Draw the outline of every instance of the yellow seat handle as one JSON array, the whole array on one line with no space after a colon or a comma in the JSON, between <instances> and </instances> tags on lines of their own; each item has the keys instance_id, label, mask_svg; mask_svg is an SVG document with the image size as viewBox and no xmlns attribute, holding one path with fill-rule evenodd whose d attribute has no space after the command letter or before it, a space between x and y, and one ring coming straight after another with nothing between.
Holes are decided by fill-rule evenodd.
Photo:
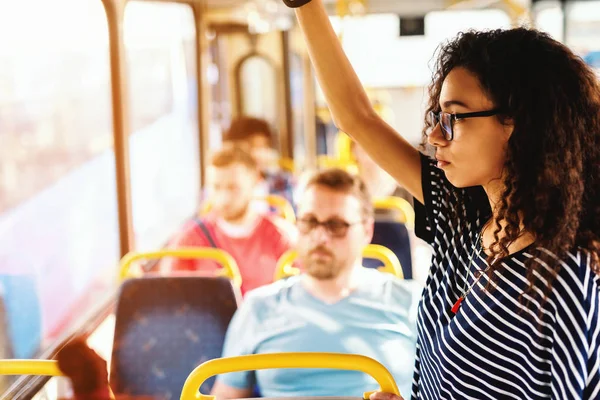
<instances>
[{"instance_id":1,"label":"yellow seat handle","mask_svg":"<svg viewBox=\"0 0 600 400\"><path fill-rule=\"evenodd\" d=\"M0 359L0 375L27 375L50 376L62 376L64 375L58 366L58 362L54 360L42 360L20 359Z\"/></svg>"},{"instance_id":2,"label":"yellow seat handle","mask_svg":"<svg viewBox=\"0 0 600 400\"><path fill-rule=\"evenodd\" d=\"M393 196L388 196L374 199L373 202L374 208L379 209L386 209L399 211L401 215L397 221L406 224L409 228L414 228L415 218L415 212L413 208L410 203L406 200L402 198Z\"/></svg>"},{"instance_id":3,"label":"yellow seat handle","mask_svg":"<svg viewBox=\"0 0 600 400\"><path fill-rule=\"evenodd\" d=\"M294 249L290 249L281 256L277 262L274 275L274 281L275 281L291 276L298 275L300 272L300 270L292 265L298 256L298 252Z\"/></svg>"},{"instance_id":4,"label":"yellow seat handle","mask_svg":"<svg viewBox=\"0 0 600 400\"><path fill-rule=\"evenodd\" d=\"M278 160L278 163L279 167L288 172L293 173L295 172L295 164L293 159L284 157Z\"/></svg>"},{"instance_id":5,"label":"yellow seat handle","mask_svg":"<svg viewBox=\"0 0 600 400\"><path fill-rule=\"evenodd\" d=\"M363 249L363 258L369 258L376 259L382 262L384 265L378 269L378 271L390 273L401 279L404 278L402 267L398 257L389 249L381 245L369 244ZM292 266L298 255L297 251L292 249L283 254L279 259L276 265L274 276L275 281L291 276L300 274L300 270Z\"/></svg>"},{"instance_id":6,"label":"yellow seat handle","mask_svg":"<svg viewBox=\"0 0 600 400\"><path fill-rule=\"evenodd\" d=\"M386 247L380 245L372 244L368 244L363 251L363 258L370 258L380 260L384 265L377 270L384 272L390 273L401 279L404 278L402 269L401 264L398 258L395 253Z\"/></svg>"},{"instance_id":7,"label":"yellow seat handle","mask_svg":"<svg viewBox=\"0 0 600 400\"><path fill-rule=\"evenodd\" d=\"M142 260L158 259L165 257L174 257L188 259L210 259L216 261L223 267L222 274L230 279L239 287L242 283L242 279L236 262L234 258L226 252L220 249L209 247L185 247L173 249L165 249L153 252L142 253L132 252L125 255L121 261L120 273L119 278L121 282L133 276L131 272L131 266L135 261Z\"/></svg>"},{"instance_id":8,"label":"yellow seat handle","mask_svg":"<svg viewBox=\"0 0 600 400\"><path fill-rule=\"evenodd\" d=\"M294 209L288 200L284 196L270 194L264 197L259 197L255 200L265 201L268 205L277 209L281 217L289 221L290 223L295 224L296 222L296 218Z\"/></svg>"},{"instance_id":9,"label":"yellow seat handle","mask_svg":"<svg viewBox=\"0 0 600 400\"><path fill-rule=\"evenodd\" d=\"M400 395L398 387L391 373L379 362L366 356L351 354L307 352L256 354L210 360L195 368L187 378L182 390L181 400L190 400L194 399L207 400L215 400L215 396L198 393L198 388L209 378L216 375L232 372L248 371L279 368L319 368L349 370L360 371L368 374L376 380L384 392Z\"/></svg>"}]
</instances>

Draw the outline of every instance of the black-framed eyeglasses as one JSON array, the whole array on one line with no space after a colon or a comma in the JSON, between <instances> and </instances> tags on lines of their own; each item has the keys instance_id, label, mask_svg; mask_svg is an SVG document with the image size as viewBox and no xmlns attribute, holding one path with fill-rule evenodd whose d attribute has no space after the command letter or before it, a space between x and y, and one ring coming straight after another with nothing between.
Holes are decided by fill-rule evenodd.
<instances>
[{"instance_id":1,"label":"black-framed eyeglasses","mask_svg":"<svg viewBox=\"0 0 600 400\"><path fill-rule=\"evenodd\" d=\"M454 138L453 126L455 121L468 118L485 117L493 116L498 114L502 111L499 109L490 110L466 113L448 113L441 111L438 112L430 111L429 116L431 124L435 127L439 122L445 140L450 141Z\"/></svg>"},{"instance_id":2,"label":"black-framed eyeglasses","mask_svg":"<svg viewBox=\"0 0 600 400\"><path fill-rule=\"evenodd\" d=\"M338 238L343 237L347 234L348 230L351 226L363 223L365 221L348 222L335 218L324 221L320 221L313 217L308 217L304 218L297 219L297 226L300 233L307 234L311 232L319 226L323 226L330 236Z\"/></svg>"}]
</instances>

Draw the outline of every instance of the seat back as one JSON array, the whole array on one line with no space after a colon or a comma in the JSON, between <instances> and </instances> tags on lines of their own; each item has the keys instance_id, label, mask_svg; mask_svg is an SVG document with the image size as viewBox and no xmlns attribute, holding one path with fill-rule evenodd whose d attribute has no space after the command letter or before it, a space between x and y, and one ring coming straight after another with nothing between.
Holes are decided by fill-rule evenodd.
<instances>
[{"instance_id":1,"label":"seat back","mask_svg":"<svg viewBox=\"0 0 600 400\"><path fill-rule=\"evenodd\" d=\"M198 365L208 360L221 357L225 334L229 323L238 305L239 295L229 279L222 277L148 277L126 280L120 290L116 311L115 332L110 375L111 386L115 393L134 395L152 395L167 399L178 399L187 375ZM215 379L204 382L202 390L210 392Z\"/></svg>"},{"instance_id":2,"label":"seat back","mask_svg":"<svg viewBox=\"0 0 600 400\"><path fill-rule=\"evenodd\" d=\"M380 245L386 247L392 251L398 258L402 267L403 273L405 279L412 279L412 262L411 247L408 229L405 224L391 221L376 221L374 225L374 234L371 243ZM378 268L383 265L380 261L373 259L364 259L363 266L370 268Z\"/></svg>"}]
</instances>

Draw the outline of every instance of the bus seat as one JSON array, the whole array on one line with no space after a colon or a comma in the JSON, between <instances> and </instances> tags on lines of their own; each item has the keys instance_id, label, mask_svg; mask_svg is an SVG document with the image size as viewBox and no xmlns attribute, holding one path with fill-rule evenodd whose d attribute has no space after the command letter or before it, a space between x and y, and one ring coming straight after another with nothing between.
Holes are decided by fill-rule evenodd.
<instances>
[{"instance_id":1,"label":"bus seat","mask_svg":"<svg viewBox=\"0 0 600 400\"><path fill-rule=\"evenodd\" d=\"M225 334L230 321L238 306L238 297L231 281L223 277L208 277L184 276L180 277L145 277L126 280L121 287L116 308L115 334L112 355L110 378L111 386L115 392L130 395L149 395L160 396L166 399L179 399L181 389L188 374L198 365L208 360L221 357ZM211 379L203 385L202 390L209 393L215 380Z\"/></svg>"},{"instance_id":2,"label":"bus seat","mask_svg":"<svg viewBox=\"0 0 600 400\"><path fill-rule=\"evenodd\" d=\"M401 264L405 279L412 279L412 262L411 247L408 229L405 224L392 221L376 221L374 225L374 235L371 243L380 245L386 247L396 254ZM371 258L363 260L363 266L371 268L380 268L383 264L379 261Z\"/></svg>"}]
</instances>

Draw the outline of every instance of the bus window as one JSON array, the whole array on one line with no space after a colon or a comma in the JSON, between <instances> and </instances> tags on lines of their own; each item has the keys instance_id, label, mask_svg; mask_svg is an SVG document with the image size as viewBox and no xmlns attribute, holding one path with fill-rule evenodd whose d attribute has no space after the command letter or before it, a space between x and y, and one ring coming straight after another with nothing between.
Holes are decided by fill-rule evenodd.
<instances>
[{"instance_id":1,"label":"bus window","mask_svg":"<svg viewBox=\"0 0 600 400\"><path fill-rule=\"evenodd\" d=\"M58 0L50 2L38 0L23 2L0 2L0 36L7 39L0 41L0 291L1 303L0 344L3 358L36 358L93 305L98 303L116 279L119 245L111 109L107 22L102 3L95 0Z\"/></svg>"},{"instance_id":2,"label":"bus window","mask_svg":"<svg viewBox=\"0 0 600 400\"><path fill-rule=\"evenodd\" d=\"M131 1L125 9L125 37L130 87L129 94L131 123L130 142L133 221L137 250L149 250L162 246L184 221L194 214L199 203L200 183L195 49L195 28L193 12L187 5Z\"/></svg>"}]
</instances>

